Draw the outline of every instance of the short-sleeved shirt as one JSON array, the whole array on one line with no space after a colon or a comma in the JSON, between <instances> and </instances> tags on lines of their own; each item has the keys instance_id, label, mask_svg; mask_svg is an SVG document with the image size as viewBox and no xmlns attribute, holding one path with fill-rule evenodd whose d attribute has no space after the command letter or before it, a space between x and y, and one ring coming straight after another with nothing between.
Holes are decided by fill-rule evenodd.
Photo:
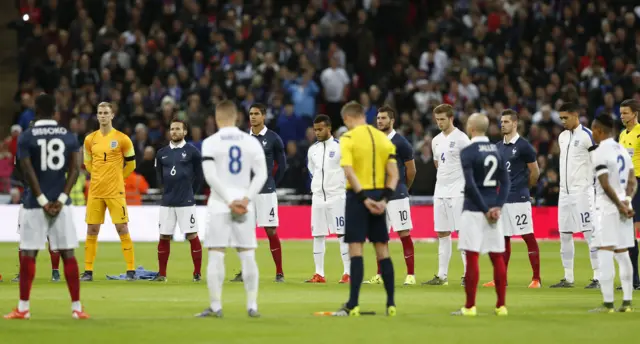
<instances>
[{"instance_id":1,"label":"short-sleeved shirt","mask_svg":"<svg viewBox=\"0 0 640 344\"><path fill-rule=\"evenodd\" d=\"M352 167L360 183L363 190L385 189L386 170L386 166L389 161L396 162L396 147L383 132L370 125L360 125L350 130L341 136L340 141L341 158L340 165ZM347 180L347 190L352 188Z\"/></svg>"},{"instance_id":2,"label":"short-sleeved shirt","mask_svg":"<svg viewBox=\"0 0 640 344\"><path fill-rule=\"evenodd\" d=\"M21 134L19 138L17 156L18 161L29 158L42 192L51 201L56 200L64 190L71 154L79 151L79 144L76 137L65 128L58 125L55 120L38 120L33 127ZM24 196L24 207L28 209L41 208L33 193L29 192ZM71 205L71 198L66 202Z\"/></svg>"},{"instance_id":3,"label":"short-sleeved shirt","mask_svg":"<svg viewBox=\"0 0 640 344\"><path fill-rule=\"evenodd\" d=\"M129 137L116 129L112 129L108 134L103 135L100 130L93 132L86 137L84 143L84 159L85 165L91 165L91 181L89 191L89 198L116 198L125 197L125 189L123 172L125 161L131 161L135 159L135 154L133 145Z\"/></svg>"},{"instance_id":4,"label":"short-sleeved shirt","mask_svg":"<svg viewBox=\"0 0 640 344\"><path fill-rule=\"evenodd\" d=\"M463 197L464 193L464 179L460 156L460 151L470 144L470 140L466 134L455 127L452 132L447 135L441 132L432 141L433 159L438 162L437 177L434 195L437 198Z\"/></svg>"},{"instance_id":5,"label":"short-sleeved shirt","mask_svg":"<svg viewBox=\"0 0 640 344\"><path fill-rule=\"evenodd\" d=\"M517 135L508 142L500 141L496 145L505 163L510 179L510 191L507 199L507 203L515 203L530 202L529 180L530 172L527 165L537 161L536 152L529 142Z\"/></svg>"},{"instance_id":6,"label":"short-sleeved shirt","mask_svg":"<svg viewBox=\"0 0 640 344\"><path fill-rule=\"evenodd\" d=\"M631 130L624 130L620 133L619 138L619 142L627 151L631 157L634 169L635 176L640 178L640 125L636 124Z\"/></svg>"},{"instance_id":7,"label":"short-sleeved shirt","mask_svg":"<svg viewBox=\"0 0 640 344\"><path fill-rule=\"evenodd\" d=\"M399 175L398 183L392 200L405 198L409 197L408 187L406 181L406 168L405 163L414 160L414 154L413 149L407 140L403 136L398 134L395 130L392 130L388 137L395 146L396 148L396 158Z\"/></svg>"}]
</instances>

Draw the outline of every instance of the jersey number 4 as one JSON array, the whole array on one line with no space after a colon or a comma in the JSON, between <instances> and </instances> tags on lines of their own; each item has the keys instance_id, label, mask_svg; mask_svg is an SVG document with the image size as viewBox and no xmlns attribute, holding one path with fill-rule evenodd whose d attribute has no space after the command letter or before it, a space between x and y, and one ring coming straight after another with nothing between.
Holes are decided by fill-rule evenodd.
<instances>
[{"instance_id":1,"label":"jersey number 4","mask_svg":"<svg viewBox=\"0 0 640 344\"><path fill-rule=\"evenodd\" d=\"M230 147L229 152L229 170L231 174L237 174L241 171L242 167L242 163L241 158L242 155L240 147L234 145Z\"/></svg>"},{"instance_id":2,"label":"jersey number 4","mask_svg":"<svg viewBox=\"0 0 640 344\"><path fill-rule=\"evenodd\" d=\"M498 159L493 155L488 155L484 160L484 165L486 174L483 183L483 187L497 187L497 181L494 177L498 166Z\"/></svg>"},{"instance_id":3,"label":"jersey number 4","mask_svg":"<svg viewBox=\"0 0 640 344\"><path fill-rule=\"evenodd\" d=\"M40 147L40 165L41 171L45 171L49 170L56 171L60 170L65 164L65 144L61 139L57 138L52 139L47 141L46 139L38 139L37 143Z\"/></svg>"}]
</instances>

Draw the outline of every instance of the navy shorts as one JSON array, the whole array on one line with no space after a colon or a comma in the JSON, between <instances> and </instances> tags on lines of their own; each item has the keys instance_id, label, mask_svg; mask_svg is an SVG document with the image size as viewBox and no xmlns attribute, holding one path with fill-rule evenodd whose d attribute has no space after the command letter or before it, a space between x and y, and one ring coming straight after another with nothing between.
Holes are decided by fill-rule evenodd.
<instances>
[{"instance_id":1,"label":"navy shorts","mask_svg":"<svg viewBox=\"0 0 640 344\"><path fill-rule=\"evenodd\" d=\"M364 243L367 239L373 243L385 243L389 241L389 235L386 220L386 213L379 215L375 215L371 213L353 191L347 191L346 198L345 221L345 234L344 239L346 243ZM368 197L374 200L378 200L382 198L383 190L372 190L364 192Z\"/></svg>"},{"instance_id":2,"label":"navy shorts","mask_svg":"<svg viewBox=\"0 0 640 344\"><path fill-rule=\"evenodd\" d=\"M640 193L636 193L633 199L632 200L632 206L635 212L634 217L634 223L639 222L640 222ZM636 179L640 186L640 178L636 178Z\"/></svg>"}]
</instances>

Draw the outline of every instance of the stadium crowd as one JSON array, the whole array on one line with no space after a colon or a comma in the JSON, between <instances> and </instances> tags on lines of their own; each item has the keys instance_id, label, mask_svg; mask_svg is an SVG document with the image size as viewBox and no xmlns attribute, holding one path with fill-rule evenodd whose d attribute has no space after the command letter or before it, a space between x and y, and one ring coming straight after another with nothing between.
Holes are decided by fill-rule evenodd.
<instances>
[{"instance_id":1,"label":"stadium crowd","mask_svg":"<svg viewBox=\"0 0 640 344\"><path fill-rule=\"evenodd\" d=\"M68 0L17 0L24 21L15 26L20 36L20 83L14 99L21 104L10 135L0 147L0 192L7 192L17 183L9 183L17 137L34 118L33 98L42 91L54 93L58 106L57 119L82 139L97 127L95 113L97 103L108 100L116 107L116 128L131 136L136 150L138 186L159 187L153 166L156 151L168 143L168 123L174 116L189 122L189 141L199 148L204 138L216 132L214 106L223 99L233 99L245 114L238 124L248 130L247 111L254 102L267 104L268 127L278 132L285 143L289 168L281 187L294 189L299 193L308 193L305 153L315 139L311 126L314 115L324 112L332 118L337 138L345 131L338 111L347 100L357 100L367 108L367 120L375 125L376 109L387 103L399 112L396 130L406 136L416 151L417 176L411 194L433 195L436 173L432 158L431 139L438 133L431 110L440 103L451 104L456 110L456 124L463 127L469 114L482 111L491 117L490 137L496 141L500 139L499 113L508 107L517 111L520 118L519 132L537 148L541 177L534 194L538 205L557 205L559 148L556 138L562 129L557 110L567 98L581 104L583 125L602 112L619 117L618 103L627 98L640 98L640 10L611 1L547 0L460 0L448 2L417 0L311 0L307 1L177 0L76 1Z\"/></svg>"}]
</instances>

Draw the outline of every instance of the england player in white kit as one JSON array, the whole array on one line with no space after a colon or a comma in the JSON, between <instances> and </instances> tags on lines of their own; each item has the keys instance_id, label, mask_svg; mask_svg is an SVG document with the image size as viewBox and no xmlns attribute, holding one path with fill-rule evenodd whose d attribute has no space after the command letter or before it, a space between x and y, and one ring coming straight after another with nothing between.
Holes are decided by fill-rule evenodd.
<instances>
[{"instance_id":1,"label":"england player in white kit","mask_svg":"<svg viewBox=\"0 0 640 344\"><path fill-rule=\"evenodd\" d=\"M576 104L566 103L560 107L560 117L565 129L560 135L558 141L560 148L560 192L558 206L558 221L561 243L561 256L564 269L564 278L558 283L551 286L551 288L572 288L574 284L574 247L573 234L582 232L589 246L593 277L590 284L585 288L594 289L599 288L598 275L598 259L597 250L591 246L591 238L593 233L594 186L593 166L590 153L597 147L593 139L591 130L581 125L579 118L579 108Z\"/></svg>"},{"instance_id":2,"label":"england player in white kit","mask_svg":"<svg viewBox=\"0 0 640 344\"><path fill-rule=\"evenodd\" d=\"M592 242L592 246L598 248L600 267L599 275L604 304L592 311L609 313L614 312L614 286L615 270L614 259L618 262L620 279L623 292L623 302L619 312L632 312L631 306L633 289L633 266L627 249L635 245L633 218L634 212L631 208L631 200L636 192L637 184L631 158L625 148L613 139L614 123L609 113L600 116L594 120L592 125L594 141L599 145L592 155L595 174L597 178L596 189L596 223Z\"/></svg>"},{"instance_id":3,"label":"england player in white kit","mask_svg":"<svg viewBox=\"0 0 640 344\"><path fill-rule=\"evenodd\" d=\"M222 307L221 300L222 286L225 279L225 268L224 257L226 248L236 248L241 262L244 282L247 295L247 310L250 317L258 317L257 299L259 275L255 255L257 240L255 230L256 224L255 199L267 180L267 168L263 148L257 140L236 127L237 111L235 103L228 101L223 101L216 106L216 122L220 131L204 140L202 148L204 178L212 189L207 206L208 216L205 232L204 244L209 252L207 271L207 283L210 294L210 307L196 316L203 317L209 316L222 317Z\"/></svg>"},{"instance_id":4,"label":"england player in white kit","mask_svg":"<svg viewBox=\"0 0 640 344\"><path fill-rule=\"evenodd\" d=\"M428 285L448 285L447 275L452 252L451 232L460 230L459 223L464 201L464 189L465 185L463 171L460 159L460 151L470 144L470 140L467 135L453 125L454 113L453 108L447 104L441 104L434 109L434 113L438 127L442 131L432 141L432 146L434 162L438 170L434 196L434 226L438 236L438 272L432 280L422 283ZM465 252L461 250L462 260L466 271L466 260L464 256ZM464 284L464 275L462 281Z\"/></svg>"},{"instance_id":5,"label":"england player in white kit","mask_svg":"<svg viewBox=\"0 0 640 344\"><path fill-rule=\"evenodd\" d=\"M338 140L334 139L331 134L332 127L330 119L327 115L318 115L314 120L313 128L318 141L309 148L307 158L307 165L311 178L312 205L311 222L311 228L313 239L313 249L315 268L315 273L312 278L305 282L310 283L326 283L324 267L325 244L327 235L334 234L338 236L341 257L343 262L343 273L339 283L350 283L350 261L348 244L344 242L345 220L346 182L344 171L340 165L340 146Z\"/></svg>"}]
</instances>

